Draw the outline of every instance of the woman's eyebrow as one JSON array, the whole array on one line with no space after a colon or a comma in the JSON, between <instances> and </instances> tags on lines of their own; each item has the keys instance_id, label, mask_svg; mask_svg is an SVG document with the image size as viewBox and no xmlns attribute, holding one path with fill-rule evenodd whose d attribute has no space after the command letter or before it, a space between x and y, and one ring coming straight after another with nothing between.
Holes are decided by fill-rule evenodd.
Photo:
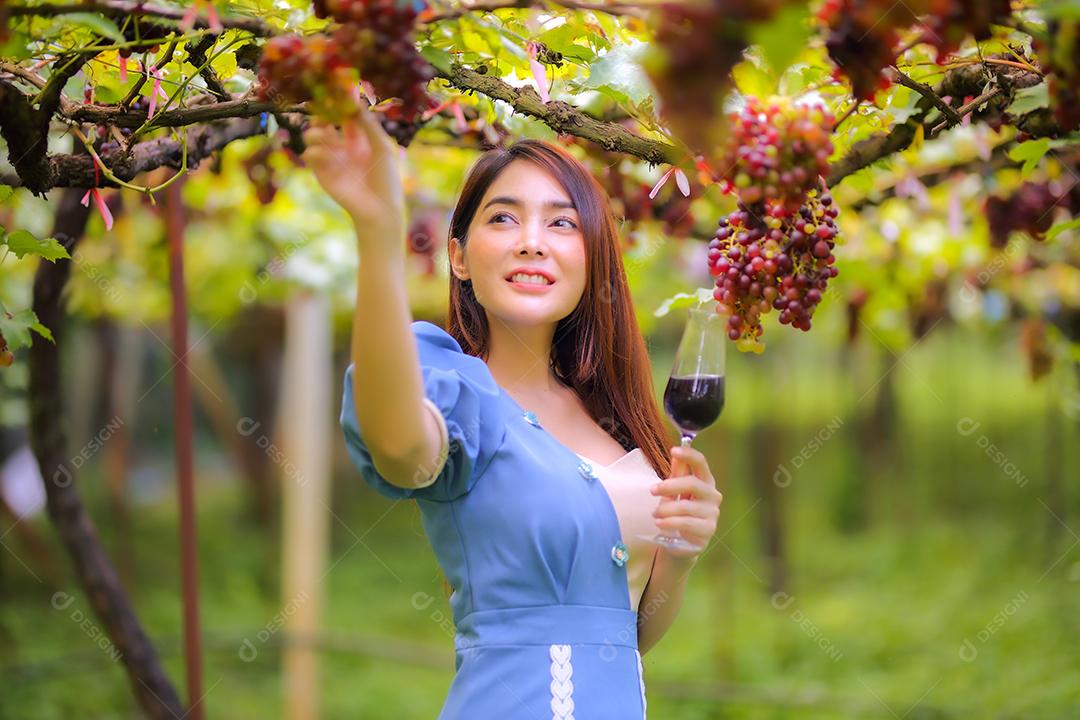
<instances>
[{"instance_id":1,"label":"woman's eyebrow","mask_svg":"<svg viewBox=\"0 0 1080 720\"><path fill-rule=\"evenodd\" d=\"M488 201L485 205L483 209L495 204L502 204L520 207L524 204L520 199L508 196L497 196ZM573 203L569 201L556 200L545 202L542 207L545 209L576 209Z\"/></svg>"}]
</instances>

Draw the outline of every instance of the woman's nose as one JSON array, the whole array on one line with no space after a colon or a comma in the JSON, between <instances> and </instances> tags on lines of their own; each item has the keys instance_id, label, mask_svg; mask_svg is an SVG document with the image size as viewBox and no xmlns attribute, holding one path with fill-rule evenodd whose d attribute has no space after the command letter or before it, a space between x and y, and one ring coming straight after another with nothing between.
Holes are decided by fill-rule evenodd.
<instances>
[{"instance_id":1,"label":"woman's nose","mask_svg":"<svg viewBox=\"0 0 1080 720\"><path fill-rule=\"evenodd\" d=\"M519 249L519 254L525 252L543 255L546 250L542 229L533 223L530 223L523 226Z\"/></svg>"}]
</instances>

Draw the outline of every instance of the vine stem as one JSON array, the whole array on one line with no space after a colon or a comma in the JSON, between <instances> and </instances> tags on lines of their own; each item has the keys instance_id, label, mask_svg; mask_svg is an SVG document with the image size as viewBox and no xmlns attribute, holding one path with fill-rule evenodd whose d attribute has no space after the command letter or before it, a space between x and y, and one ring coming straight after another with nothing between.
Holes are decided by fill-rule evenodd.
<instances>
[{"instance_id":1,"label":"vine stem","mask_svg":"<svg viewBox=\"0 0 1080 720\"><path fill-rule=\"evenodd\" d=\"M137 49L145 47L151 47L155 44L161 44L163 38L149 38L110 45L94 46L92 50L95 53L124 49L129 48ZM177 42L185 42L196 39L209 34L213 34L211 30L203 29L184 34L177 35L173 38ZM80 49L75 49L67 52L78 54L91 52L90 48L84 48Z\"/></svg>"},{"instance_id":2,"label":"vine stem","mask_svg":"<svg viewBox=\"0 0 1080 720\"><path fill-rule=\"evenodd\" d=\"M157 186L149 187L136 185L120 179L108 168L94 149L93 144L77 126L72 125L71 129L73 134L82 142L105 177L118 185L145 194L156 206L156 200L153 194L165 189L177 180L187 169L187 136L186 129L180 134L181 152L181 166L177 173Z\"/></svg>"},{"instance_id":3,"label":"vine stem","mask_svg":"<svg viewBox=\"0 0 1080 720\"><path fill-rule=\"evenodd\" d=\"M1042 71L1033 65L1011 47L1009 47L1009 52L1022 64L1030 71L1037 74L1042 75Z\"/></svg>"},{"instance_id":4,"label":"vine stem","mask_svg":"<svg viewBox=\"0 0 1080 720\"><path fill-rule=\"evenodd\" d=\"M1003 65L1034 72L1040 76L1044 76L1043 72L1029 64L998 58L988 58L980 60L976 59L955 61L944 67L946 70L967 66L981 64Z\"/></svg>"},{"instance_id":5,"label":"vine stem","mask_svg":"<svg viewBox=\"0 0 1080 720\"><path fill-rule=\"evenodd\" d=\"M841 124L849 118L853 114L856 112L862 101L856 100L853 104L834 124L832 128L832 132L835 133Z\"/></svg>"}]
</instances>

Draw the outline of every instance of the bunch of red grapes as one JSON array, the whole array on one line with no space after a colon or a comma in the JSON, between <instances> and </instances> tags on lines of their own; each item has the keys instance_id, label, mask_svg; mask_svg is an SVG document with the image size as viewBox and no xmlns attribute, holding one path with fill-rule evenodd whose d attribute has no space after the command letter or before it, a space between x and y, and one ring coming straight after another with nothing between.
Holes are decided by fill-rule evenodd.
<instances>
[{"instance_id":1,"label":"bunch of red grapes","mask_svg":"<svg viewBox=\"0 0 1080 720\"><path fill-rule=\"evenodd\" d=\"M846 76L851 83L853 95L860 100L870 99L877 91L889 87L890 81L884 70L896 61L895 49L900 38L900 31L916 19L906 4L882 0L826 0L819 11L818 17L826 27L826 48L835 65L834 77Z\"/></svg>"},{"instance_id":2,"label":"bunch of red grapes","mask_svg":"<svg viewBox=\"0 0 1080 720\"><path fill-rule=\"evenodd\" d=\"M417 13L411 4L400 4L395 0L314 0L316 16L334 19L339 24L331 33L303 37L294 35L275 38L267 44L260 67L260 93L265 98L275 99L275 93L287 101L314 101L315 111L335 122L355 111L356 74L370 84L378 98L395 98L394 102L384 109L380 119L385 130L406 147L419 128L419 115L432 105L425 87L435 72L414 46L414 30Z\"/></svg>"},{"instance_id":3,"label":"bunch of red grapes","mask_svg":"<svg viewBox=\"0 0 1080 720\"><path fill-rule=\"evenodd\" d=\"M312 102L314 113L335 123L355 112L354 91L357 82L356 69L331 37L321 34L306 36L291 34L272 38L265 46L259 66L259 93L261 98L278 104Z\"/></svg>"},{"instance_id":4,"label":"bunch of red grapes","mask_svg":"<svg viewBox=\"0 0 1080 720\"><path fill-rule=\"evenodd\" d=\"M1042 62L1043 70L1048 73L1046 80L1054 118L1063 131L1071 131L1080 128L1080 44L1076 41L1080 32L1080 20L1063 18L1051 20L1048 24L1046 41L1036 39L1035 48Z\"/></svg>"},{"instance_id":5,"label":"bunch of red grapes","mask_svg":"<svg viewBox=\"0 0 1080 720\"><path fill-rule=\"evenodd\" d=\"M712 145L711 133L718 129L714 120L718 111L717 107L728 89L730 71L742 58L742 53L750 43L749 30L752 23L768 20L785 4L786 0L715 0L707 3L672 2L661 5L656 35L656 50L648 58L646 69L662 100L665 117L682 140L696 150L704 150Z\"/></svg>"},{"instance_id":6,"label":"bunch of red grapes","mask_svg":"<svg viewBox=\"0 0 1080 720\"><path fill-rule=\"evenodd\" d=\"M991 35L992 25L999 23L1011 15L1011 0L921 0L912 6L925 16L920 23L924 31L922 39L937 48L939 58L956 51L969 35L978 41L988 39Z\"/></svg>"},{"instance_id":7,"label":"bunch of red grapes","mask_svg":"<svg viewBox=\"0 0 1080 720\"><path fill-rule=\"evenodd\" d=\"M919 33L918 42L928 43L937 49L939 62L949 53L955 51L969 35L981 40L990 36L991 26L1011 15L1010 0L846 0L826 0L818 12L818 19L827 27L826 47L836 66L835 76L846 76L851 83L853 94L861 100L871 99L877 90L886 89L891 83L884 70L895 63L902 32L910 29Z\"/></svg>"},{"instance_id":8,"label":"bunch of red grapes","mask_svg":"<svg viewBox=\"0 0 1080 720\"><path fill-rule=\"evenodd\" d=\"M1056 222L1058 213L1066 213L1071 216L1080 212L1080 187L1064 188L1054 182L1025 182L1009 196L989 196L984 203L984 213L989 224L991 245L996 248L1005 248L1012 232L1023 232L1038 240L1042 240L1045 234Z\"/></svg>"},{"instance_id":9,"label":"bunch of red grapes","mask_svg":"<svg viewBox=\"0 0 1080 720\"><path fill-rule=\"evenodd\" d=\"M741 201L751 206L763 201L769 208L777 207L788 210L798 209L809 190L816 186L820 175L827 174L833 147L830 136L831 129L835 121L831 113L820 104L796 104L783 97L763 101L749 96L745 105L734 117L730 125L721 190L725 192L737 191Z\"/></svg>"},{"instance_id":10,"label":"bunch of red grapes","mask_svg":"<svg viewBox=\"0 0 1080 720\"><path fill-rule=\"evenodd\" d=\"M710 274L716 278L714 296L723 312L729 316L728 333L739 349L760 352L763 347L758 340L762 333L761 317L771 310L779 311L779 322L806 331L810 330L813 312L824 296L829 280L838 274L833 252L839 232L836 222L838 211L829 192L810 190L798 212L789 213L779 210L768 213L759 213L764 206L750 206L740 200L737 210L722 218L708 253Z\"/></svg>"}]
</instances>

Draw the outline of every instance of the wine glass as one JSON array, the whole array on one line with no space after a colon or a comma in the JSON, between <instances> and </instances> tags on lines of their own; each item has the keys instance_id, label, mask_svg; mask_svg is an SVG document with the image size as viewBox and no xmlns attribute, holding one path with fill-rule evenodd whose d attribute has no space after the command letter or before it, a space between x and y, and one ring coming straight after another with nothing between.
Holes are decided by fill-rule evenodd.
<instances>
[{"instance_id":1,"label":"wine glass","mask_svg":"<svg viewBox=\"0 0 1080 720\"><path fill-rule=\"evenodd\" d=\"M689 447L696 434L716 421L724 407L725 387L726 316L704 307L690 307L688 317L676 354L673 368L664 393L664 408L680 431L682 447ZM701 548L685 540L676 531L669 534L637 535L638 538L669 548L699 551ZM682 463L676 459L672 463L672 476L686 474ZM664 497L660 502L669 502L674 499Z\"/></svg>"}]
</instances>

